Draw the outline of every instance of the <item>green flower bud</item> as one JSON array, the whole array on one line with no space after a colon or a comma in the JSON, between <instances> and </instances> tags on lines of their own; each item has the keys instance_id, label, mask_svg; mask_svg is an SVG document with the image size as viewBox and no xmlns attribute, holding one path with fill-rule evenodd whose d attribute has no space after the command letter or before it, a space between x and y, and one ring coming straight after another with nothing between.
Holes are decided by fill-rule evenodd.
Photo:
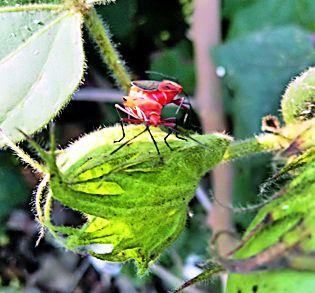
<instances>
[{"instance_id":1,"label":"green flower bud","mask_svg":"<svg viewBox=\"0 0 315 293\"><path fill-rule=\"evenodd\" d=\"M311 68L300 76L290 83L283 97L281 104L283 118L286 124L293 123L299 121L307 120L315 117L315 68Z\"/></svg>"},{"instance_id":2,"label":"green flower bud","mask_svg":"<svg viewBox=\"0 0 315 293\"><path fill-rule=\"evenodd\" d=\"M185 226L188 203L194 195L198 182L205 173L221 161L226 149L230 142L230 137L221 134L201 135L193 135L193 140L188 137L184 140L179 139L172 135L167 140L172 150L168 148L164 142L165 133L157 128L150 128L163 158L163 163L159 158L149 133L145 132L115 153L112 152L120 146L113 142L121 137L120 127L113 127L100 130L83 137L63 151L57 158L57 167L50 167L50 178L49 187L53 197L65 205L83 213L87 217L87 222L83 227L76 229L48 227L61 231L66 236L64 240L67 247L73 250L84 250L100 259L117 262L122 262L132 259L136 261L140 274L145 272L149 264L155 261L164 250L175 241ZM130 139L144 130L144 126L127 126L125 140ZM113 248L110 253L102 253L102 244L104 249ZM97 251L93 251L93 247L97 247Z\"/></svg>"}]
</instances>

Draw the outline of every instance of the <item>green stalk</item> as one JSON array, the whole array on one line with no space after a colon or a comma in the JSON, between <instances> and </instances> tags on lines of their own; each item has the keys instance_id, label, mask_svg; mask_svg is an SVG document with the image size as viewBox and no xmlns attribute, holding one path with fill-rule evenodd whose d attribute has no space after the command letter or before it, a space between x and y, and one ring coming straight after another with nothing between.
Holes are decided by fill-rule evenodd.
<instances>
[{"instance_id":1,"label":"green stalk","mask_svg":"<svg viewBox=\"0 0 315 293\"><path fill-rule=\"evenodd\" d=\"M117 82L124 91L128 92L130 85L131 80L129 75L124 65L124 61L120 58L119 54L112 43L110 38L110 34L108 30L94 8L91 8L85 15L85 25L89 31L92 38L99 48L103 60L107 65L111 72L113 72L115 78Z\"/></svg>"},{"instance_id":2,"label":"green stalk","mask_svg":"<svg viewBox=\"0 0 315 293\"><path fill-rule=\"evenodd\" d=\"M256 154L256 153L269 152L276 151L282 149L286 146L288 146L288 140L281 136L276 134L265 134L253 138L234 142L228 147L224 155L223 159L225 162L229 161L243 157Z\"/></svg>"},{"instance_id":3,"label":"green stalk","mask_svg":"<svg viewBox=\"0 0 315 293\"><path fill-rule=\"evenodd\" d=\"M48 173L48 171L45 166L42 165L32 158L25 152L13 142L11 140L2 130L0 127L0 138L1 136L7 146L14 152L16 153L18 157L32 168L38 172L44 174Z\"/></svg>"}]
</instances>

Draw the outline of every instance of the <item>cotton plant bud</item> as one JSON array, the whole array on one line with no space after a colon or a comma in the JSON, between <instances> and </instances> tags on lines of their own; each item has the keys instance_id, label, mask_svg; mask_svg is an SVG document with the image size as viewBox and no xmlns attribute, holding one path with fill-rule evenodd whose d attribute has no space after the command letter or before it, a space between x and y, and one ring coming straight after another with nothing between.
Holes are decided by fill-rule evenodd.
<instances>
[{"instance_id":1,"label":"cotton plant bud","mask_svg":"<svg viewBox=\"0 0 315 293\"><path fill-rule=\"evenodd\" d=\"M286 124L295 123L293 122L303 121L311 119L315 117L315 68L310 68L300 76L290 83L282 99L281 105L282 115L284 120Z\"/></svg>"},{"instance_id":2,"label":"cotton plant bud","mask_svg":"<svg viewBox=\"0 0 315 293\"><path fill-rule=\"evenodd\" d=\"M135 260L140 274L144 273L150 264L154 262L166 248L174 242L185 227L189 202L192 198L199 181L205 173L220 162L231 139L227 136L222 134L194 135L180 139L174 135L170 135L167 140L172 150L168 148L164 141L166 133L157 128L150 128L163 158L161 162L149 133L145 132L120 149L115 152L120 145L143 131L145 126L125 126L126 138L120 143L113 143L121 137L121 127L105 128L84 136L64 150L57 158L57 163L55 167L50 167L50 176L49 189L54 199L71 208L81 212L85 215L87 220L83 227L76 229L57 228L49 227L63 232L65 246L70 249L84 251L100 259L116 262L124 262L131 259ZM100 253L99 249L95 251L91 248L94 244L112 246L113 250Z\"/></svg>"}]
</instances>

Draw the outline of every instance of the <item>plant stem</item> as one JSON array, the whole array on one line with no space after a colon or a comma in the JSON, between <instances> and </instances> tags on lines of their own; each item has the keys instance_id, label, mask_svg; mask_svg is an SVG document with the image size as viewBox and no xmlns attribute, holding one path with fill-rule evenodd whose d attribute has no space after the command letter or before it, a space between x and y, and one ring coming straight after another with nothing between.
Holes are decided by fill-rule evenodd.
<instances>
[{"instance_id":1,"label":"plant stem","mask_svg":"<svg viewBox=\"0 0 315 293\"><path fill-rule=\"evenodd\" d=\"M278 150L283 149L289 145L289 141L283 137L279 135L273 134L265 134L249 139L238 141L233 142L227 149L224 155L223 160L226 162L243 157L263 152L269 152Z\"/></svg>"},{"instance_id":2,"label":"plant stem","mask_svg":"<svg viewBox=\"0 0 315 293\"><path fill-rule=\"evenodd\" d=\"M2 138L5 144L14 152L15 152L18 157L23 161L28 164L32 168L38 172L43 174L47 173L46 167L42 165L32 158L25 152L12 141L11 140L3 131L0 127L0 138Z\"/></svg>"},{"instance_id":3,"label":"plant stem","mask_svg":"<svg viewBox=\"0 0 315 293\"><path fill-rule=\"evenodd\" d=\"M44 218L43 212L41 206L42 199L44 191L44 190L46 187L50 178L51 177L47 174L42 180L38 186L35 196L35 202L36 214L38 221L42 227L43 226L44 226L45 219Z\"/></svg>"},{"instance_id":4,"label":"plant stem","mask_svg":"<svg viewBox=\"0 0 315 293\"><path fill-rule=\"evenodd\" d=\"M117 82L123 90L127 92L130 86L131 79L124 65L124 61L120 59L120 57L115 47L112 43L110 39L110 34L108 30L94 8L91 8L85 15L85 25L89 31L92 38L99 48L103 61L107 64L110 70L112 71Z\"/></svg>"}]
</instances>

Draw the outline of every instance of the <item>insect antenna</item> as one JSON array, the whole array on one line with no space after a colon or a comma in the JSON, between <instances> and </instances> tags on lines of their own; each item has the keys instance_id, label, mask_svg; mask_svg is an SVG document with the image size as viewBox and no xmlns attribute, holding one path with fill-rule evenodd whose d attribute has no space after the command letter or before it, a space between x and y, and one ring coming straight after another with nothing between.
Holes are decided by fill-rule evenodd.
<instances>
[{"instance_id":1,"label":"insect antenna","mask_svg":"<svg viewBox=\"0 0 315 293\"><path fill-rule=\"evenodd\" d=\"M169 80L179 83L179 80L174 77L175 76L170 76L166 74L160 72L154 71L152 71L148 70L150 71L145 71L146 74L152 75L156 75L166 79Z\"/></svg>"}]
</instances>

